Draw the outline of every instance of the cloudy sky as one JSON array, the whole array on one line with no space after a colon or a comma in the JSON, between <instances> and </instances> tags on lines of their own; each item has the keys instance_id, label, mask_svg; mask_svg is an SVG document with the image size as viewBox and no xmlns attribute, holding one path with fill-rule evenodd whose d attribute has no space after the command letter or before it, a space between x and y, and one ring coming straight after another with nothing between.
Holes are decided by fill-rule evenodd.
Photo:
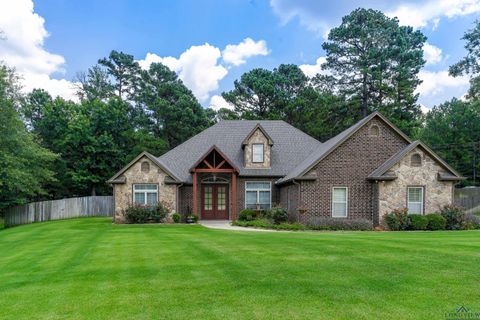
<instances>
[{"instance_id":1,"label":"cloudy sky","mask_svg":"<svg viewBox=\"0 0 480 320\"><path fill-rule=\"evenodd\" d=\"M465 54L461 38L464 32L472 27L475 19L480 16L480 0L373 1L259 0L177 1L91 0L0 0L0 60L17 69L23 79L24 91L40 86L53 94L74 99L73 80L77 72L86 70L113 49L132 54L144 68L152 62L162 62L176 72L204 106L220 107L225 105L220 93L233 88L233 81L252 68L261 67L272 69L282 63L297 63L307 75L313 75L319 70L325 54L321 47L330 28L338 26L342 17L357 7L380 9L390 16L397 16L400 22L421 30L429 38L425 48L427 64L419 75L424 82L418 89L421 104L427 108L453 97L461 97L468 89L468 78L449 78L447 68Z\"/></svg>"}]
</instances>

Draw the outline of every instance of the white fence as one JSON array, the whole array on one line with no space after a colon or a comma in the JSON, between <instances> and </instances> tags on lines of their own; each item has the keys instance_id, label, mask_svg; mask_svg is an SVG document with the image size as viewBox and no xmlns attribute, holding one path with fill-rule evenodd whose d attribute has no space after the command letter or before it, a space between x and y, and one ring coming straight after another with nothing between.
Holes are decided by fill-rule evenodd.
<instances>
[{"instance_id":1,"label":"white fence","mask_svg":"<svg viewBox=\"0 0 480 320\"><path fill-rule=\"evenodd\" d=\"M9 208L5 211L5 226L8 227L36 222L65 219L78 217L99 216L113 216L113 196L91 196L89 197L67 198L65 199L36 202Z\"/></svg>"}]
</instances>

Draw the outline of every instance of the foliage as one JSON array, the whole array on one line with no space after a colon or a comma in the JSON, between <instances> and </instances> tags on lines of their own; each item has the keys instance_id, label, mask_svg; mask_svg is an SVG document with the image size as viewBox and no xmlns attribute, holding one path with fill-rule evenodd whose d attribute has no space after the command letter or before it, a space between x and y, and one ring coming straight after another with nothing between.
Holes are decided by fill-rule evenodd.
<instances>
[{"instance_id":1,"label":"foliage","mask_svg":"<svg viewBox=\"0 0 480 320\"><path fill-rule=\"evenodd\" d=\"M463 229L465 221L465 214L464 209L460 207L455 205L446 205L441 209L440 214L445 218L446 222L446 229L449 230L459 230Z\"/></svg>"},{"instance_id":2,"label":"foliage","mask_svg":"<svg viewBox=\"0 0 480 320\"><path fill-rule=\"evenodd\" d=\"M286 222L288 219L288 213L286 209L279 207L274 207L266 211L265 215L269 218L272 219L275 224L278 224Z\"/></svg>"},{"instance_id":3,"label":"foliage","mask_svg":"<svg viewBox=\"0 0 480 320\"><path fill-rule=\"evenodd\" d=\"M54 181L54 174L52 165L57 156L50 151L40 146L37 142L37 137L27 131L16 109L18 102L18 91L15 73L11 70L4 66L0 65L0 175L0 210L13 205L25 203L30 199L34 199L46 193L45 184Z\"/></svg>"},{"instance_id":4,"label":"foliage","mask_svg":"<svg viewBox=\"0 0 480 320\"><path fill-rule=\"evenodd\" d=\"M372 221L365 219L353 219L331 218L318 218L308 224L308 228L314 230L330 230L332 231L341 230L368 231L373 229L373 225Z\"/></svg>"},{"instance_id":5,"label":"foliage","mask_svg":"<svg viewBox=\"0 0 480 320\"><path fill-rule=\"evenodd\" d=\"M255 210L246 208L240 211L238 218L238 220L243 221L252 221L256 219L257 217L257 213Z\"/></svg>"},{"instance_id":6,"label":"foliage","mask_svg":"<svg viewBox=\"0 0 480 320\"><path fill-rule=\"evenodd\" d=\"M410 214L409 216L410 224L409 228L412 230L426 230L428 225L428 219L425 215L415 214Z\"/></svg>"},{"instance_id":7,"label":"foliage","mask_svg":"<svg viewBox=\"0 0 480 320\"><path fill-rule=\"evenodd\" d=\"M480 172L480 161L477 159L480 148L479 140L480 142L480 101L465 102L454 98L450 101L444 103L434 107L425 117L425 126L419 133L418 137L431 147L434 151L463 175L469 179L465 182L461 185L475 184L479 180L474 179L473 172Z\"/></svg>"},{"instance_id":8,"label":"foliage","mask_svg":"<svg viewBox=\"0 0 480 320\"><path fill-rule=\"evenodd\" d=\"M333 81L336 89L340 95L348 99L350 112L357 120L376 110L381 111L403 130L410 134L419 124L418 118L421 114L420 107L417 103L418 94L413 93L421 81L417 76L424 63L422 47L427 38L419 31L414 31L412 27L400 26L397 18L389 18L384 13L371 9L358 8L343 18L341 25L330 30L327 41L322 46L326 53L326 62L322 68L332 74L326 81Z\"/></svg>"},{"instance_id":9,"label":"foliage","mask_svg":"<svg viewBox=\"0 0 480 320\"><path fill-rule=\"evenodd\" d=\"M235 111L221 110L218 116L221 119L281 119L302 130L320 140L326 140L346 128L351 122L345 115L343 100L335 96L332 92L322 88L306 76L298 66L289 64L282 64L272 71L259 68L244 73L239 80L234 81L234 89L222 94L225 100L234 106Z\"/></svg>"},{"instance_id":10,"label":"foliage","mask_svg":"<svg viewBox=\"0 0 480 320\"><path fill-rule=\"evenodd\" d=\"M364 219L348 219L326 218L318 219L313 223L305 224L296 222L292 223L285 222L279 223L273 223L266 219L258 219L250 221L235 221L233 225L245 227L251 227L268 229L279 230L290 230L294 231L305 230L315 230L334 231L343 230L366 231L373 230L373 225L371 221Z\"/></svg>"},{"instance_id":11,"label":"foliage","mask_svg":"<svg viewBox=\"0 0 480 320\"><path fill-rule=\"evenodd\" d=\"M466 214L465 217L464 222L463 229L468 230L476 229L480 229L480 216L472 214Z\"/></svg>"},{"instance_id":12,"label":"foliage","mask_svg":"<svg viewBox=\"0 0 480 320\"><path fill-rule=\"evenodd\" d=\"M146 223L151 221L158 223L163 223L168 214L168 210L165 205L161 203L157 203L156 205L150 206L151 205L134 204L127 206L124 210L124 214L125 218L128 223L134 223L141 224Z\"/></svg>"},{"instance_id":13,"label":"foliage","mask_svg":"<svg viewBox=\"0 0 480 320\"><path fill-rule=\"evenodd\" d=\"M454 65L450 66L449 73L455 77L465 75L470 75L470 89L467 98L473 100L480 100L480 20L476 20L473 28L465 33L462 39L466 41L465 48L467 52L467 55Z\"/></svg>"},{"instance_id":14,"label":"foliage","mask_svg":"<svg viewBox=\"0 0 480 320\"><path fill-rule=\"evenodd\" d=\"M172 219L174 223L179 223L181 220L181 215L177 213L173 213L172 215Z\"/></svg>"},{"instance_id":15,"label":"foliage","mask_svg":"<svg viewBox=\"0 0 480 320\"><path fill-rule=\"evenodd\" d=\"M427 214L426 216L428 220L428 222L427 229L430 230L434 231L435 230L445 230L446 226L446 219L440 214L434 213L432 214Z\"/></svg>"},{"instance_id":16,"label":"foliage","mask_svg":"<svg viewBox=\"0 0 480 320\"><path fill-rule=\"evenodd\" d=\"M393 210L390 214L385 215L385 222L390 230L395 231L407 230L409 227L410 220L409 219L408 210L407 208L403 208L401 209L397 209Z\"/></svg>"}]
</instances>

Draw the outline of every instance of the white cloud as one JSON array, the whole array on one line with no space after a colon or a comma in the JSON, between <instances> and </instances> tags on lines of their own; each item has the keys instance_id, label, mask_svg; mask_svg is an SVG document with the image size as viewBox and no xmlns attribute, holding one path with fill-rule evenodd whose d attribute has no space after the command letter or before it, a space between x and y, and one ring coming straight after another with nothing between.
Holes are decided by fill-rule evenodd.
<instances>
[{"instance_id":1,"label":"white cloud","mask_svg":"<svg viewBox=\"0 0 480 320\"><path fill-rule=\"evenodd\" d=\"M298 18L301 25L305 26L309 30L324 38L324 39L328 38L328 34L331 27L325 20L320 18L319 15L326 12L323 9L324 6L321 1L307 1L305 4L297 1L275 0L270 0L270 4L275 14L280 17L282 24L285 24L294 19Z\"/></svg>"},{"instance_id":2,"label":"white cloud","mask_svg":"<svg viewBox=\"0 0 480 320\"><path fill-rule=\"evenodd\" d=\"M326 57L321 56L317 59L315 64L311 65L307 64L300 65L299 68L303 71L305 75L311 78L315 76L320 73L321 74L327 74L327 72L321 69L322 63L323 65L326 61Z\"/></svg>"},{"instance_id":3,"label":"white cloud","mask_svg":"<svg viewBox=\"0 0 480 320\"><path fill-rule=\"evenodd\" d=\"M219 48L213 46L207 43L203 45L190 47L177 58L173 57L162 57L153 53L147 53L144 59L138 61L141 67L145 69L149 67L151 63L155 62L164 64L179 75L179 77L201 102L207 102L211 93L219 88L219 83L228 73L228 69L220 63L220 59L235 66L246 62L246 59L255 55L265 55L269 52L265 41L261 40L256 42L249 38L247 38L236 45L227 45L222 54Z\"/></svg>"},{"instance_id":4,"label":"white cloud","mask_svg":"<svg viewBox=\"0 0 480 320\"><path fill-rule=\"evenodd\" d=\"M423 47L424 55L425 60L427 65L431 64L435 64L441 62L443 57L442 54L442 50L439 48L435 46L428 43L425 43Z\"/></svg>"},{"instance_id":5,"label":"white cloud","mask_svg":"<svg viewBox=\"0 0 480 320\"><path fill-rule=\"evenodd\" d=\"M269 52L267 45L265 40L260 40L256 42L250 38L243 39L243 41L236 45L228 44L222 52L222 55L224 62L237 66L246 63L246 59L253 56L259 55L266 56Z\"/></svg>"},{"instance_id":6,"label":"white cloud","mask_svg":"<svg viewBox=\"0 0 480 320\"><path fill-rule=\"evenodd\" d=\"M34 6L32 0L18 0L12 1L4 0L0 0L0 28L3 32L3 38L0 42L0 54L1 60L11 67L15 68L21 77L25 93L35 88L42 88L48 91L54 96L59 95L68 99L76 99L74 84L67 80L63 79L60 80L51 78L51 75L56 72L64 73L64 69L65 59L60 55L48 52L43 46L45 40L49 35L44 26L45 19L34 12Z\"/></svg>"},{"instance_id":7,"label":"white cloud","mask_svg":"<svg viewBox=\"0 0 480 320\"><path fill-rule=\"evenodd\" d=\"M210 108L217 111L222 108L224 108L232 110L234 109L234 106L225 100L222 96L216 95L215 95L211 97L210 102Z\"/></svg>"},{"instance_id":8,"label":"white cloud","mask_svg":"<svg viewBox=\"0 0 480 320\"><path fill-rule=\"evenodd\" d=\"M437 104L441 103L454 97L461 97L466 93L469 87L469 80L468 76L453 77L448 74L448 71L444 70L436 72L431 71L421 70L419 73L419 78L423 81L417 88L415 92L420 94L418 102L429 108L430 108Z\"/></svg>"},{"instance_id":9,"label":"white cloud","mask_svg":"<svg viewBox=\"0 0 480 320\"><path fill-rule=\"evenodd\" d=\"M411 26L415 28L423 28L429 26L433 29L437 27L441 17L453 18L480 12L480 0L430 0L422 3L419 2L400 5L395 9L387 13L387 15L398 17L401 24Z\"/></svg>"}]
</instances>

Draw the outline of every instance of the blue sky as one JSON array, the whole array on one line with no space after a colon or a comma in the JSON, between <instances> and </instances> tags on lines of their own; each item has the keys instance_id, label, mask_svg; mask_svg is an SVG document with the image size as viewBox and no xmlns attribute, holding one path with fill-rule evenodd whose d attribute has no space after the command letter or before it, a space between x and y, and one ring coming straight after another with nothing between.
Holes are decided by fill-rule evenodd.
<instances>
[{"instance_id":1,"label":"blue sky","mask_svg":"<svg viewBox=\"0 0 480 320\"><path fill-rule=\"evenodd\" d=\"M0 27L6 40L0 41L0 54L6 63L17 68L24 78L25 91L35 87L43 87L53 94L73 98L74 78L77 72L84 71L114 49L130 53L145 66L154 61L160 61L176 71L204 106L220 107L225 105L220 96L221 92L233 88L233 81L252 68L259 67L271 69L282 63L299 64L306 73L313 74L317 72L325 54L321 46L329 29L341 24L341 17L358 7L369 7L381 10L391 16L398 16L402 24L407 24L421 30L428 38L426 58L428 62L419 76L425 81L418 89L421 104L428 108L454 96L461 97L468 88L468 78L450 78L447 73L448 67L465 54L461 37L473 24L480 11L480 0L394 1L338 1L292 0L170 1L84 0L80 1L52 0L35 1L29 0L0 0Z\"/></svg>"}]
</instances>

